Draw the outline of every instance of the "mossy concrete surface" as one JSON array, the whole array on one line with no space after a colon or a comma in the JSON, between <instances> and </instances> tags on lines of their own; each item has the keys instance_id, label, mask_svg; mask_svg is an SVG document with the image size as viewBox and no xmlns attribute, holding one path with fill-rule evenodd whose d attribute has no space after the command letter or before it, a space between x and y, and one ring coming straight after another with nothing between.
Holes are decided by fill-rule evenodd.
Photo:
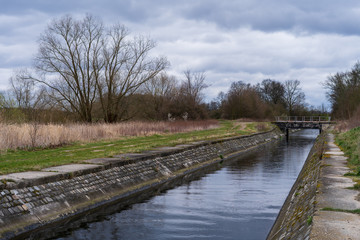
<instances>
[{"instance_id":1,"label":"mossy concrete surface","mask_svg":"<svg viewBox=\"0 0 360 240\"><path fill-rule=\"evenodd\" d=\"M360 239L360 215L350 212L360 208L359 195L359 191L350 189L354 184L351 178L343 176L343 175L351 170L347 166L347 159L339 147L334 144L334 138L333 134L329 133L326 140L326 147L322 164L323 166L320 173L318 191L316 195L316 210L313 217L313 224L310 236L310 239L323 240L333 240L344 239L351 240Z\"/></svg>"},{"instance_id":2,"label":"mossy concrete surface","mask_svg":"<svg viewBox=\"0 0 360 240\"><path fill-rule=\"evenodd\" d=\"M308 239L310 234L313 218L313 214L315 210L315 196L318 185L318 179L321 166L321 161L325 139L324 133L319 135L307 158L301 171L281 209L275 222L267 238L268 240L279 239Z\"/></svg>"}]
</instances>

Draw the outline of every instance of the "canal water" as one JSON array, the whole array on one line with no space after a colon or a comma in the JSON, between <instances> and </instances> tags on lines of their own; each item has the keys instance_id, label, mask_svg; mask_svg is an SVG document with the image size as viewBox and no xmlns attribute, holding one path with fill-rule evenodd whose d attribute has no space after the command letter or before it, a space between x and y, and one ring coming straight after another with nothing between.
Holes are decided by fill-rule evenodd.
<instances>
[{"instance_id":1,"label":"canal water","mask_svg":"<svg viewBox=\"0 0 360 240\"><path fill-rule=\"evenodd\" d=\"M220 167L204 174L200 178L169 190L141 203L133 205L127 209L99 218L95 221L83 224L80 228L62 233L57 239L134 239L138 240L145 239L250 239L265 239L273 224L282 205L286 198L302 167L318 133L318 130L303 130L290 135L289 142L282 140L267 145L256 151L224 164Z\"/></svg>"}]
</instances>

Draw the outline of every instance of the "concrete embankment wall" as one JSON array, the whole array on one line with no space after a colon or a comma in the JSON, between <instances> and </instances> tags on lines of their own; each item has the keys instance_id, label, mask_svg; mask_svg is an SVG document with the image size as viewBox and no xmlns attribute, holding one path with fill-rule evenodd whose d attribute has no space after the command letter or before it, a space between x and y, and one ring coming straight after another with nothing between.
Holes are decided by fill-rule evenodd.
<instances>
[{"instance_id":1,"label":"concrete embankment wall","mask_svg":"<svg viewBox=\"0 0 360 240\"><path fill-rule=\"evenodd\" d=\"M134 203L146 197L147 191L161 187L172 180L190 173L195 172L204 167L225 161L256 147L279 137L280 131L275 129L269 132L221 140L197 143L192 145L178 146L173 150L137 155L131 155L127 157L103 166L100 170L78 176L64 175L64 179L51 182L46 178L43 183L20 183L5 185L0 192L0 238L6 239L31 237L37 232L52 225L61 225L69 220L83 216L105 205L123 201L125 205Z\"/></svg>"},{"instance_id":2,"label":"concrete embankment wall","mask_svg":"<svg viewBox=\"0 0 360 240\"><path fill-rule=\"evenodd\" d=\"M309 239L311 228L312 217L315 210L316 198L316 192L318 187L318 179L320 175L321 161L324 149L325 137L325 133L318 136L310 152L298 177L288 195L281 210L280 211L276 220L267 238L268 240L279 239Z\"/></svg>"}]
</instances>

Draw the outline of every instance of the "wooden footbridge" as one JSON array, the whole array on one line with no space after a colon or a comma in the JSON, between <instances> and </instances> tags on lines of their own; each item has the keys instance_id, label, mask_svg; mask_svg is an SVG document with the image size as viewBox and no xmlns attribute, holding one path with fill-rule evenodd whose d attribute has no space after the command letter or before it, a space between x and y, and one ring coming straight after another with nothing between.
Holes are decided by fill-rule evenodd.
<instances>
[{"instance_id":1,"label":"wooden footbridge","mask_svg":"<svg viewBox=\"0 0 360 240\"><path fill-rule=\"evenodd\" d=\"M283 131L284 131L286 135L286 139L288 140L289 133L289 129L319 129L320 134L321 133L323 125L332 124L336 123L332 121L331 122L331 117L327 116L277 116L275 122L272 122L276 125Z\"/></svg>"}]
</instances>

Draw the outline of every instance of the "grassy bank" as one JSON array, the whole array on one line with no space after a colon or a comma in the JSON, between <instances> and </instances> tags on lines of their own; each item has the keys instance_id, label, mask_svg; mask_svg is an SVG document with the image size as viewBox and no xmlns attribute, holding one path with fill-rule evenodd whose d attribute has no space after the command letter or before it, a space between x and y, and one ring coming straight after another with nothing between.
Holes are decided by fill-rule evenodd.
<instances>
[{"instance_id":1,"label":"grassy bank","mask_svg":"<svg viewBox=\"0 0 360 240\"><path fill-rule=\"evenodd\" d=\"M72 163L80 163L84 160L95 158L108 157L123 153L146 151L156 147L165 146L172 146L197 141L215 139L240 135L244 135L271 129L270 123L244 123L233 121L220 121L216 128L212 128L204 130L193 130L188 132L172 133L165 132L153 134L147 134L140 136L123 136L117 139L87 142L78 142L63 147L35 149L31 150L11 150L3 151L0 157L0 174L3 174L33 170L38 170L47 167Z\"/></svg>"},{"instance_id":2,"label":"grassy bank","mask_svg":"<svg viewBox=\"0 0 360 240\"><path fill-rule=\"evenodd\" d=\"M340 146L340 147L348 157L348 164L351 169L354 170L354 176L359 176L360 178L360 158L359 160L360 152L360 127L358 127L350 130L346 132L337 134L336 139L336 144Z\"/></svg>"}]
</instances>

